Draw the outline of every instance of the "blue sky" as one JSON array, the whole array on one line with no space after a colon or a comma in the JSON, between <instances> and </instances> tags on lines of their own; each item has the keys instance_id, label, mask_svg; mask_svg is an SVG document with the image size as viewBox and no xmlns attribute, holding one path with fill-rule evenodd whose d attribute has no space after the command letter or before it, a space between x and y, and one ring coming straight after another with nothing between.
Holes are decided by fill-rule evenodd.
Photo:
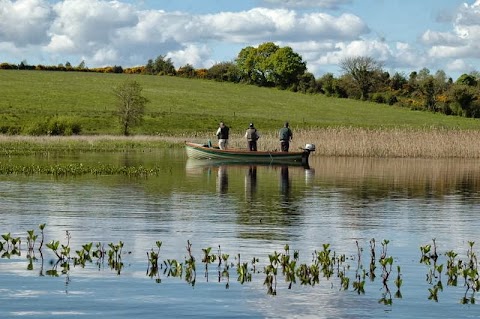
<instances>
[{"instance_id":1,"label":"blue sky","mask_svg":"<svg viewBox=\"0 0 480 319\"><path fill-rule=\"evenodd\" d=\"M340 75L339 62L348 56L370 56L382 62L386 71L409 73L427 67L431 73L442 70L455 79L462 74L480 70L480 0L157 0L119 0L115 1L89 0L0 0L0 62L19 63L24 60L31 64L55 65L67 62L77 66L83 59L88 67L119 65L126 67L142 65L162 54L171 58L177 68L188 63L197 68L208 68L218 62L233 61L242 48L272 41L281 46L291 46L307 63L308 70L318 77L328 72Z\"/></svg>"}]
</instances>

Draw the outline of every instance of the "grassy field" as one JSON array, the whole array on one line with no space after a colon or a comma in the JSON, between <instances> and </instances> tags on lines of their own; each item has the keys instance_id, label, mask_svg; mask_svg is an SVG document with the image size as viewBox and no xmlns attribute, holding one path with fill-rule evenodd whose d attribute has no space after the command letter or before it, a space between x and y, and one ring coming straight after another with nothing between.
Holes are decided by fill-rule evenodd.
<instances>
[{"instance_id":1,"label":"grassy field","mask_svg":"<svg viewBox=\"0 0 480 319\"><path fill-rule=\"evenodd\" d=\"M0 70L0 126L10 126L27 127L36 121L57 115L73 117L82 125L82 137L43 137L37 138L4 136L0 138L2 154L11 154L50 150L113 151L117 150L180 146L184 140L200 141L215 140L214 133L220 121L225 121L231 128L231 146L245 147L243 135L249 123L253 121L263 137L259 140L259 150L273 150L279 148L276 133L285 120L289 121L294 132L293 150L311 142L317 145L316 155L337 156L416 157L436 158L447 157L480 158L480 121L477 120L409 110L397 107L353 100L331 98L320 95L309 95L245 85L174 77L94 73ZM141 83L145 95L150 101L143 124L133 130L134 137L124 138L118 135L120 131L115 112L115 103L112 88L127 79L133 79Z\"/></svg>"},{"instance_id":2,"label":"grassy field","mask_svg":"<svg viewBox=\"0 0 480 319\"><path fill-rule=\"evenodd\" d=\"M476 120L408 110L397 107L353 100L331 98L320 95L308 95L246 85L173 77L137 75L34 71L0 70L0 117L1 125L17 125L23 128L39 118L55 116L71 116L77 118L82 126L82 134L120 134L115 115L115 101L111 89L128 78L137 80L144 87L144 94L150 101L144 123L132 131L136 134L149 135L191 136L196 134L215 131L219 121L224 120L231 128L233 133L244 132L250 122L254 122L257 128L264 132L274 131L281 127L285 120L289 120L293 129L310 129L338 127L373 128L407 128L480 129L480 122Z\"/></svg>"}]
</instances>

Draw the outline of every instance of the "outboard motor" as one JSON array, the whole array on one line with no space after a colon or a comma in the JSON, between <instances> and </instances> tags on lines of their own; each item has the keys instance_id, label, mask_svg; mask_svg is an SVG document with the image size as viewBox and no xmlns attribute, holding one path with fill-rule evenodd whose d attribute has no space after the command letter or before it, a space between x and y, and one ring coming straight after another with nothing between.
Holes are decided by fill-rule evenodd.
<instances>
[{"instance_id":1,"label":"outboard motor","mask_svg":"<svg viewBox=\"0 0 480 319\"><path fill-rule=\"evenodd\" d=\"M308 159L311 152L315 151L315 145L313 144L306 144L304 148L303 147L302 163L303 165L308 166Z\"/></svg>"},{"instance_id":2,"label":"outboard motor","mask_svg":"<svg viewBox=\"0 0 480 319\"><path fill-rule=\"evenodd\" d=\"M314 144L306 144L304 148L305 151L311 152L315 151L316 148Z\"/></svg>"}]
</instances>

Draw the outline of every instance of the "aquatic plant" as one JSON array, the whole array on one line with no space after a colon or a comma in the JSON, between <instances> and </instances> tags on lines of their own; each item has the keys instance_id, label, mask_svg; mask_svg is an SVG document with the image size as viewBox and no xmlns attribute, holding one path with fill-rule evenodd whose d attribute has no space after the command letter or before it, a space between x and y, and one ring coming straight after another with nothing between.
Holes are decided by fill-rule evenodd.
<instances>
[{"instance_id":1,"label":"aquatic plant","mask_svg":"<svg viewBox=\"0 0 480 319\"><path fill-rule=\"evenodd\" d=\"M476 292L480 291L480 276L478 268L478 261L476 253L473 251L474 241L469 241L468 243L469 247L467 251L467 256L468 260L463 265L462 273L464 280L464 285L466 289L464 296L461 300L461 304L474 304L476 300L475 295ZM468 297L468 293L471 291L470 297Z\"/></svg>"},{"instance_id":2,"label":"aquatic plant","mask_svg":"<svg viewBox=\"0 0 480 319\"><path fill-rule=\"evenodd\" d=\"M403 298L401 291L403 280L400 265L394 265L395 257L387 255L389 240L383 240L380 256L376 261L375 240L370 239L370 268L368 273L362 263L363 250L356 240L357 255L350 259L332 249L329 244L322 244L322 249L313 253L311 263L300 263L300 253L295 249L292 257L289 245L285 245L282 252L275 251L267 256L266 264L263 268L264 280L263 284L267 289L267 294L276 295L282 283L292 290L298 282L301 286L318 286L322 275L330 287L345 291L351 290L359 294L365 294L367 287L366 278L371 277L377 266L382 270L382 288L379 303L389 306L393 304L393 298ZM444 273L448 278L448 286L455 287L458 283L458 278L462 279L465 290L460 302L464 304L476 303L476 294L480 289L477 255L474 250L474 242L469 242L465 260L459 259L457 252L449 251L445 252L446 268L440 261L442 256L435 253L436 242L428 248L428 245L422 246L421 253L429 259L427 273L428 299L438 302L440 292L443 291L442 277ZM45 244L47 248L57 259L51 261L52 267L44 273L53 277L64 276L68 285L73 267L79 266L84 268L95 262L101 270L104 261L108 256L108 264L119 276L124 266L122 259L124 245L123 241L108 244L108 252L102 243L87 242L74 249L70 247L71 233L66 231L66 244L54 239ZM196 283L196 261L192 249L192 243L188 239L184 264L175 259L166 259L161 261L160 254L162 242L156 241L154 247L147 254L147 275L158 283L162 283L162 276L183 279L193 287ZM253 257L250 262L242 262L238 253L236 264L229 262L230 255L223 252L219 244L217 253L213 254L210 246L202 250L202 261L207 271L212 262L218 261L217 267L218 283L225 281L225 289L230 289L230 275L235 272L239 285L251 282L258 273L256 269L263 263L261 258ZM1 236L0 249L3 258L9 258L13 255L21 256L21 238L12 236L9 231ZM33 270L38 260L35 255L36 240L41 236L29 229L26 233L26 249L27 270ZM396 267L396 276L393 281L397 292L392 296L389 285L392 272ZM38 248L41 262L39 274L43 277L43 258L42 249ZM356 260L357 267L352 277L349 260ZM40 228L42 234L46 224L42 224ZM71 250L76 253L70 257Z\"/></svg>"},{"instance_id":3,"label":"aquatic plant","mask_svg":"<svg viewBox=\"0 0 480 319\"><path fill-rule=\"evenodd\" d=\"M328 279L332 276L334 272L333 269L333 262L332 258L330 254L331 253L330 244L323 244L323 250L319 251L316 252L315 260L316 264L321 266L321 270L324 276Z\"/></svg>"},{"instance_id":4,"label":"aquatic plant","mask_svg":"<svg viewBox=\"0 0 480 319\"><path fill-rule=\"evenodd\" d=\"M202 257L202 262L205 263L205 279L206 277L208 282L208 265L216 260L216 255L212 254L210 254L212 248L210 247L206 247L208 248L203 248L202 250L204 254L203 259Z\"/></svg>"},{"instance_id":5,"label":"aquatic plant","mask_svg":"<svg viewBox=\"0 0 480 319\"><path fill-rule=\"evenodd\" d=\"M397 298L402 298L402 293L401 293L400 289L403 283L403 279L401 277L401 271L400 273L401 267L399 266L397 266L397 276L394 282L397 289L397 290L394 296Z\"/></svg>"},{"instance_id":6,"label":"aquatic plant","mask_svg":"<svg viewBox=\"0 0 480 319\"><path fill-rule=\"evenodd\" d=\"M120 273L123 267L122 257L121 256L124 243L120 240L118 244L110 243L108 245L110 248L107 253L108 257L108 264L111 268L112 269L116 270L118 275L120 275Z\"/></svg>"},{"instance_id":7,"label":"aquatic plant","mask_svg":"<svg viewBox=\"0 0 480 319\"><path fill-rule=\"evenodd\" d=\"M40 223L39 227L41 234L41 240L39 246L39 248L37 249L41 250L43 246L44 240L44 229L46 225L45 223L41 224Z\"/></svg>"},{"instance_id":8,"label":"aquatic plant","mask_svg":"<svg viewBox=\"0 0 480 319\"><path fill-rule=\"evenodd\" d=\"M185 261L185 278L186 282L190 284L193 288L196 282L196 268L195 259L192 253L191 249L192 245L188 239L186 250L187 248L188 257ZM219 249L220 251L220 247L219 245Z\"/></svg>"},{"instance_id":9,"label":"aquatic plant","mask_svg":"<svg viewBox=\"0 0 480 319\"><path fill-rule=\"evenodd\" d=\"M372 238L369 243L370 245L370 256L369 273L369 277L372 282L373 282L376 276L375 274L376 266L376 259L375 244L375 240L376 239Z\"/></svg>"},{"instance_id":10,"label":"aquatic plant","mask_svg":"<svg viewBox=\"0 0 480 319\"><path fill-rule=\"evenodd\" d=\"M148 261L147 270L147 275L151 278L156 277L156 282L160 284L161 280L159 276L159 265L158 261L160 254L160 250L162 243L161 241L156 241L157 250L156 251L152 248L150 252L151 253L147 252Z\"/></svg>"},{"instance_id":11,"label":"aquatic plant","mask_svg":"<svg viewBox=\"0 0 480 319\"><path fill-rule=\"evenodd\" d=\"M448 258L447 262L446 273L448 277L447 281L447 285L452 286L457 286L458 281L458 277L460 273L461 264L457 263L455 259L458 255L457 253L452 250L445 252L446 257Z\"/></svg>"},{"instance_id":12,"label":"aquatic plant","mask_svg":"<svg viewBox=\"0 0 480 319\"><path fill-rule=\"evenodd\" d=\"M354 292L355 291L359 294L365 294L365 280L359 275L361 274L356 274L355 279L355 280L352 285L353 285Z\"/></svg>"},{"instance_id":13,"label":"aquatic plant","mask_svg":"<svg viewBox=\"0 0 480 319\"><path fill-rule=\"evenodd\" d=\"M58 164L54 165L44 164L27 164L23 165L6 163L0 163L0 175L18 175L20 174L30 176L40 174L52 175L58 177L66 176L97 175L122 175L130 177L140 177L157 176L162 172L163 168L157 166L149 168L142 166L116 166L108 164L99 164L92 166L81 163L69 164Z\"/></svg>"},{"instance_id":14,"label":"aquatic plant","mask_svg":"<svg viewBox=\"0 0 480 319\"><path fill-rule=\"evenodd\" d=\"M175 277L182 278L183 272L183 264L179 262L175 259L168 259L164 261L164 263L166 267L163 274L167 274L167 276L171 277Z\"/></svg>"},{"instance_id":15,"label":"aquatic plant","mask_svg":"<svg viewBox=\"0 0 480 319\"><path fill-rule=\"evenodd\" d=\"M27 244L29 252L34 250L35 242L38 237L38 235L36 235L34 230L28 230L27 233Z\"/></svg>"},{"instance_id":16,"label":"aquatic plant","mask_svg":"<svg viewBox=\"0 0 480 319\"><path fill-rule=\"evenodd\" d=\"M1 235L5 242L0 242L0 251L5 250L2 255L1 257L4 258L9 258L12 256L16 255L20 256L20 247L21 241L20 237L13 237L10 232L9 233L3 234Z\"/></svg>"}]
</instances>

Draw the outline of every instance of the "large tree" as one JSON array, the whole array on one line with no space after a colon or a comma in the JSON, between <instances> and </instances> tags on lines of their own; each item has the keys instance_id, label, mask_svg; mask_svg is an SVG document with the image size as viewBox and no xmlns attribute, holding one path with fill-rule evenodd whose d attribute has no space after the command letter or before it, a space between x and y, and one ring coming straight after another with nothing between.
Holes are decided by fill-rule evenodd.
<instances>
[{"instance_id":1,"label":"large tree","mask_svg":"<svg viewBox=\"0 0 480 319\"><path fill-rule=\"evenodd\" d=\"M143 89L139 83L131 80L127 80L113 89L113 92L116 98L117 106L117 112L121 126L122 132L125 136L129 135L130 128L142 121L145 111L145 106L148 102L147 98L143 97L141 93Z\"/></svg>"},{"instance_id":2,"label":"large tree","mask_svg":"<svg viewBox=\"0 0 480 319\"><path fill-rule=\"evenodd\" d=\"M343 71L347 74L351 76L355 84L361 92L361 99L366 100L371 90L374 86L376 82L376 75L381 74L382 68L382 64L378 61L371 57L367 56L358 56L354 57L349 57L345 58L340 62L340 66Z\"/></svg>"},{"instance_id":3,"label":"large tree","mask_svg":"<svg viewBox=\"0 0 480 319\"><path fill-rule=\"evenodd\" d=\"M167 58L163 55L159 55L155 60L154 65L154 74L165 75L175 75L176 71L172 61L171 58Z\"/></svg>"},{"instance_id":4,"label":"large tree","mask_svg":"<svg viewBox=\"0 0 480 319\"><path fill-rule=\"evenodd\" d=\"M449 98L452 104L451 108L454 114L463 116L472 117L479 117L480 113L478 107L474 102L479 98L480 92L474 87L470 85L460 84L455 84L450 88L449 92Z\"/></svg>"},{"instance_id":5,"label":"large tree","mask_svg":"<svg viewBox=\"0 0 480 319\"><path fill-rule=\"evenodd\" d=\"M413 96L423 99L424 107L428 110L435 112L439 110L440 106L438 103L439 101L439 97L448 89L451 84L451 79L447 79L447 76L443 70L439 70L433 75L430 74L430 70L426 68L422 68L418 73L415 72L416 76L411 78L409 82L411 85L411 92Z\"/></svg>"},{"instance_id":6,"label":"large tree","mask_svg":"<svg viewBox=\"0 0 480 319\"><path fill-rule=\"evenodd\" d=\"M301 56L293 51L291 47L287 47L279 48L271 57L271 67L272 65L271 77L276 86L282 88L286 88L290 86L299 82L301 76L305 74L306 70L306 63L303 61Z\"/></svg>"},{"instance_id":7,"label":"large tree","mask_svg":"<svg viewBox=\"0 0 480 319\"><path fill-rule=\"evenodd\" d=\"M298 83L301 75L305 74L306 68L306 64L300 55L296 53L289 47L280 47L272 42L267 42L260 45L256 48L250 46L242 49L238 55L236 61L238 68L242 73L243 77L246 82L262 86L274 86L282 88L286 88Z\"/></svg>"},{"instance_id":8,"label":"large tree","mask_svg":"<svg viewBox=\"0 0 480 319\"><path fill-rule=\"evenodd\" d=\"M457 84L470 86L474 87L477 86L478 82L476 77L474 75L470 74L462 74L457 80L455 83Z\"/></svg>"},{"instance_id":9,"label":"large tree","mask_svg":"<svg viewBox=\"0 0 480 319\"><path fill-rule=\"evenodd\" d=\"M151 59L148 60L146 65L145 66L145 72L146 74L161 75L176 75L176 71L174 66L172 60L163 55L159 55L154 61Z\"/></svg>"}]
</instances>

